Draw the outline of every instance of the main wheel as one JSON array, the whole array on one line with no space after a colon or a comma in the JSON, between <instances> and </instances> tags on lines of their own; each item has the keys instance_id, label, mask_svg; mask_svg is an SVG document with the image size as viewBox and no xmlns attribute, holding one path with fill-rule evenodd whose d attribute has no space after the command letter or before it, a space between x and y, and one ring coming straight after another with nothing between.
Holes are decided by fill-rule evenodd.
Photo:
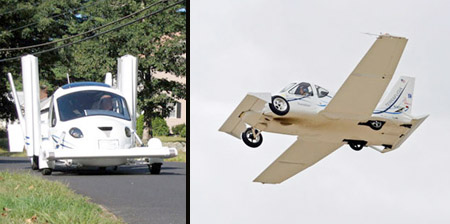
<instances>
[{"instance_id":1,"label":"main wheel","mask_svg":"<svg viewBox=\"0 0 450 224\"><path fill-rule=\"evenodd\" d=\"M242 134L242 138L245 144L250 147L254 148L259 147L262 143L263 140L262 135L261 135L259 130L255 129L255 132L256 136L253 135L253 133L252 128L247 128Z\"/></svg>"},{"instance_id":2,"label":"main wheel","mask_svg":"<svg viewBox=\"0 0 450 224\"><path fill-rule=\"evenodd\" d=\"M273 102L269 103L269 107L272 111L274 113L280 116L282 116L286 115L289 111L290 107L288 102L287 101L287 100L280 96L274 96L272 97L272 101Z\"/></svg>"},{"instance_id":3,"label":"main wheel","mask_svg":"<svg viewBox=\"0 0 450 224\"><path fill-rule=\"evenodd\" d=\"M369 126L374 130L379 130L383 127L384 123L383 121L374 120L369 122Z\"/></svg>"},{"instance_id":4,"label":"main wheel","mask_svg":"<svg viewBox=\"0 0 450 224\"><path fill-rule=\"evenodd\" d=\"M39 168L39 157L34 155L33 156L31 160L31 169L34 170L38 170Z\"/></svg>"},{"instance_id":5,"label":"main wheel","mask_svg":"<svg viewBox=\"0 0 450 224\"><path fill-rule=\"evenodd\" d=\"M356 141L354 142L350 142L348 143L351 148L356 151L360 151L366 144L365 142L360 141Z\"/></svg>"},{"instance_id":6,"label":"main wheel","mask_svg":"<svg viewBox=\"0 0 450 224\"><path fill-rule=\"evenodd\" d=\"M52 169L48 168L43 168L45 169L41 169L43 170L41 171L43 175L51 175L52 171Z\"/></svg>"},{"instance_id":7,"label":"main wheel","mask_svg":"<svg viewBox=\"0 0 450 224\"><path fill-rule=\"evenodd\" d=\"M156 163L149 165L149 169L151 174L160 174L162 163Z\"/></svg>"}]
</instances>

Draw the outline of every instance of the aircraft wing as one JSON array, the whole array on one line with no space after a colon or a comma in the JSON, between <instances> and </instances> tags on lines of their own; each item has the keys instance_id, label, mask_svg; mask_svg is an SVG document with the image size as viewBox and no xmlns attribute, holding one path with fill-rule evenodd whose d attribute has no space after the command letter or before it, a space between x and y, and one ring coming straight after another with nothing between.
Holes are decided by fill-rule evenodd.
<instances>
[{"instance_id":1,"label":"aircraft wing","mask_svg":"<svg viewBox=\"0 0 450 224\"><path fill-rule=\"evenodd\" d=\"M293 176L303 170L313 165L343 145L343 143L330 143L317 140L303 139L298 138L294 143L253 181L256 182L276 184L280 183Z\"/></svg>"},{"instance_id":2,"label":"aircraft wing","mask_svg":"<svg viewBox=\"0 0 450 224\"><path fill-rule=\"evenodd\" d=\"M407 42L406 38L387 35L380 35L372 46L332 99L325 109L321 113L327 117L334 118L364 117L371 116L387 87L394 73Z\"/></svg>"}]
</instances>

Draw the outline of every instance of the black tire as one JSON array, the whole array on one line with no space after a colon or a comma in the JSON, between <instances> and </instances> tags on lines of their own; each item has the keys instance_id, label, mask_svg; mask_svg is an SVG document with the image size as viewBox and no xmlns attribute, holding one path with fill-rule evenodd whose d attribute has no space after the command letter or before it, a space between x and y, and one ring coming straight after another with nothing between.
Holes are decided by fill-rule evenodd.
<instances>
[{"instance_id":1,"label":"black tire","mask_svg":"<svg viewBox=\"0 0 450 224\"><path fill-rule=\"evenodd\" d=\"M360 151L367 143L368 142L360 141L352 141L354 142L350 142L348 143L351 148L356 151Z\"/></svg>"},{"instance_id":2,"label":"black tire","mask_svg":"<svg viewBox=\"0 0 450 224\"><path fill-rule=\"evenodd\" d=\"M33 154L31 165L31 169L34 170L38 170L39 168L39 157L34 155Z\"/></svg>"},{"instance_id":3,"label":"black tire","mask_svg":"<svg viewBox=\"0 0 450 224\"><path fill-rule=\"evenodd\" d=\"M287 114L289 112L290 108L289 104L287 101L287 100L280 96L272 96L272 101L273 102L269 103L269 107L273 113L277 114L275 115L283 116Z\"/></svg>"},{"instance_id":4,"label":"black tire","mask_svg":"<svg viewBox=\"0 0 450 224\"><path fill-rule=\"evenodd\" d=\"M258 147L262 144L263 138L261 134L258 134L256 138L253 135L252 128L247 128L242 134L242 136L241 136L245 144L250 147L254 148ZM255 128L255 133L259 133L260 131L256 129Z\"/></svg>"},{"instance_id":5,"label":"black tire","mask_svg":"<svg viewBox=\"0 0 450 224\"><path fill-rule=\"evenodd\" d=\"M53 170L49 168L46 168L42 169L41 173L42 171L42 175L51 175L52 171Z\"/></svg>"},{"instance_id":6,"label":"black tire","mask_svg":"<svg viewBox=\"0 0 450 224\"><path fill-rule=\"evenodd\" d=\"M374 130L380 130L383 126L385 122L384 121L372 120L374 121L369 121L369 126Z\"/></svg>"},{"instance_id":7,"label":"black tire","mask_svg":"<svg viewBox=\"0 0 450 224\"><path fill-rule=\"evenodd\" d=\"M149 169L151 174L160 174L162 163L156 163L149 165Z\"/></svg>"}]
</instances>

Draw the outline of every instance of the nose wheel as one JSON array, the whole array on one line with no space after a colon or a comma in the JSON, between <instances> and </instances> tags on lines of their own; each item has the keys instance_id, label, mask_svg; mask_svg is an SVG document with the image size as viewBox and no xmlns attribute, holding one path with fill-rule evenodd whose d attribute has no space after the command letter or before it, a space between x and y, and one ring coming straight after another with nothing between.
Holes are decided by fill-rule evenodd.
<instances>
[{"instance_id":1,"label":"nose wheel","mask_svg":"<svg viewBox=\"0 0 450 224\"><path fill-rule=\"evenodd\" d=\"M280 116L286 115L289 111L290 107L288 102L283 97L279 96L273 96L272 98L272 102L268 104L272 112Z\"/></svg>"},{"instance_id":2,"label":"nose wheel","mask_svg":"<svg viewBox=\"0 0 450 224\"><path fill-rule=\"evenodd\" d=\"M247 128L242 134L242 136L241 136L245 144L250 147L254 148L258 147L262 144L263 138L259 130L252 128Z\"/></svg>"}]
</instances>

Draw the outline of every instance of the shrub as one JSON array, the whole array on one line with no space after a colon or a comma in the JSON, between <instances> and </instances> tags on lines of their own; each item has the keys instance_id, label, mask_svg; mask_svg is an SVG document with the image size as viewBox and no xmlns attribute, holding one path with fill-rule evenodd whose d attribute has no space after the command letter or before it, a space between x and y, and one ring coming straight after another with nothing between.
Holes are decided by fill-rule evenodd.
<instances>
[{"instance_id":1,"label":"shrub","mask_svg":"<svg viewBox=\"0 0 450 224\"><path fill-rule=\"evenodd\" d=\"M153 136L168 136L170 132L169 129L169 128L166 122L163 118L157 117L152 120L152 124Z\"/></svg>"},{"instance_id":2,"label":"shrub","mask_svg":"<svg viewBox=\"0 0 450 224\"><path fill-rule=\"evenodd\" d=\"M175 135L181 135L181 132L186 125L184 124L178 124L180 125L173 126L172 129L172 133Z\"/></svg>"},{"instance_id":3,"label":"shrub","mask_svg":"<svg viewBox=\"0 0 450 224\"><path fill-rule=\"evenodd\" d=\"M144 115L140 115L142 116L139 116L136 122L136 131L139 137L142 139L143 132L144 126Z\"/></svg>"},{"instance_id":4,"label":"shrub","mask_svg":"<svg viewBox=\"0 0 450 224\"><path fill-rule=\"evenodd\" d=\"M186 137L186 126L184 126L181 131L180 134L181 137Z\"/></svg>"}]
</instances>

